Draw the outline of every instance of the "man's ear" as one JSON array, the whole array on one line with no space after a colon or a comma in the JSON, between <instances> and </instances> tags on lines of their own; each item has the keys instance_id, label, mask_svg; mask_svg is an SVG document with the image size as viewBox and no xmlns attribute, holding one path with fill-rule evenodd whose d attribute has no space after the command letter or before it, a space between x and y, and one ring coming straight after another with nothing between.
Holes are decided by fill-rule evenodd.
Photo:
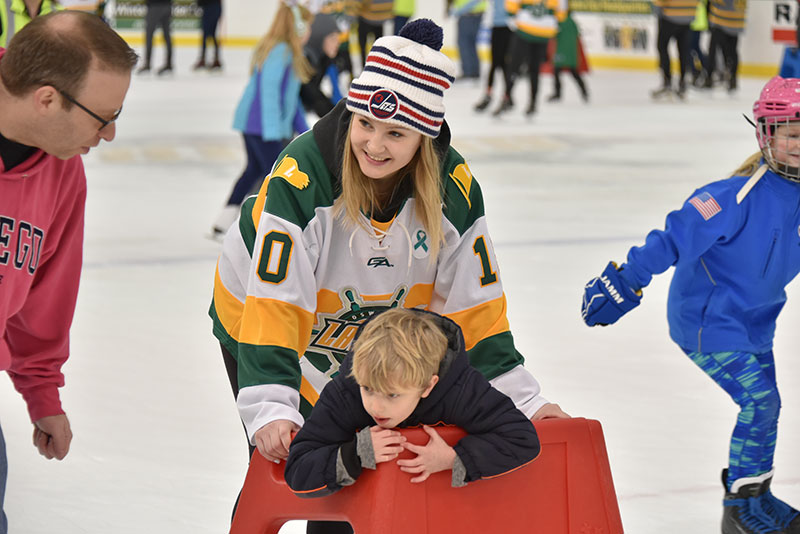
<instances>
[{"instance_id":1,"label":"man's ear","mask_svg":"<svg viewBox=\"0 0 800 534\"><path fill-rule=\"evenodd\" d=\"M32 96L35 110L39 113L43 115L51 113L62 106L61 96L55 88L49 85L44 85L35 90Z\"/></svg>"},{"instance_id":2,"label":"man's ear","mask_svg":"<svg viewBox=\"0 0 800 534\"><path fill-rule=\"evenodd\" d=\"M431 392L434 386L438 383L439 379L438 375L433 375L430 380L429 384L428 385L421 395L421 398L426 398Z\"/></svg>"}]
</instances>

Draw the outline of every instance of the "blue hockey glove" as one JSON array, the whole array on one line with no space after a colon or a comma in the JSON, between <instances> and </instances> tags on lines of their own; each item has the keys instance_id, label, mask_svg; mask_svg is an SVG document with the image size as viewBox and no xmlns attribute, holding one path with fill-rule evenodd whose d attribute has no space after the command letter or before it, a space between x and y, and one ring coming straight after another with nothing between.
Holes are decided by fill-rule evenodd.
<instances>
[{"instance_id":1,"label":"blue hockey glove","mask_svg":"<svg viewBox=\"0 0 800 534\"><path fill-rule=\"evenodd\" d=\"M641 300L641 292L633 290L618 270L614 262L610 262L600 276L593 279L585 287L581 310L583 319L588 326L599 325L603 326L615 323L619 318L639 304Z\"/></svg>"}]
</instances>

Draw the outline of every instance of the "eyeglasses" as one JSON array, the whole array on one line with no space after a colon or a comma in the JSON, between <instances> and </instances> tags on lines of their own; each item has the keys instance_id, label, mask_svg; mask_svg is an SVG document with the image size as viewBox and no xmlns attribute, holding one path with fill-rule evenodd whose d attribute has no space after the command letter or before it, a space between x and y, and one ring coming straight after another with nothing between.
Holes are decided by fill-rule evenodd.
<instances>
[{"instance_id":1,"label":"eyeglasses","mask_svg":"<svg viewBox=\"0 0 800 534\"><path fill-rule=\"evenodd\" d=\"M60 94L67 100L81 109L93 118L102 124L98 131L102 130L110 124L116 121L122 112L122 108L119 109L110 120L105 119L92 111L65 92L60 89L57 89Z\"/></svg>"}]
</instances>

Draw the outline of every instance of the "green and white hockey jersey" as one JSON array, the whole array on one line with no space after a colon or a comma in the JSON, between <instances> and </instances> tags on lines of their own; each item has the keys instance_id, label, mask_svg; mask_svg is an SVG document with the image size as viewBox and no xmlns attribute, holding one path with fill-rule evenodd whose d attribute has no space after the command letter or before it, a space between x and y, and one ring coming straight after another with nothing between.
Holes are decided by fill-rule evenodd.
<instances>
[{"instance_id":1,"label":"green and white hockey jersey","mask_svg":"<svg viewBox=\"0 0 800 534\"><path fill-rule=\"evenodd\" d=\"M343 213L335 214L333 205L339 189L335 171L349 114L342 104L284 149L258 195L244 202L238 221L226 235L217 268L210 314L214 321L214 334L238 362L239 395L236 402L252 443L254 432L272 420L287 419L301 425L326 384L337 371L360 323L376 311L395 306L428 309L452 318L462 328L471 362L530 418L547 401L539 395L539 383L522 367L523 359L515 349L506 316L506 302L485 220L481 190L463 159L449 144L449 131L437 139L446 155L443 160L444 200L442 220L445 241L435 261L429 261L429 239L417 216L414 198L406 198L390 223L379 223L363 218L364 227L347 222Z\"/></svg>"}]
</instances>

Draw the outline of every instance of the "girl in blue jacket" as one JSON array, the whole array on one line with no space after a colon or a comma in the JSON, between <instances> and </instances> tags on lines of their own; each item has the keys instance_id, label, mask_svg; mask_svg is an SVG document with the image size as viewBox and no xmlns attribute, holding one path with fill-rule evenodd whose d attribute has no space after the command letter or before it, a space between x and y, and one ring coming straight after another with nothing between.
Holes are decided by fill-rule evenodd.
<instances>
[{"instance_id":1,"label":"girl in blue jacket","mask_svg":"<svg viewBox=\"0 0 800 534\"><path fill-rule=\"evenodd\" d=\"M656 275L675 265L668 300L669 335L701 369L731 396L741 409L731 439L728 467L722 471L724 489L722 533L800 533L800 513L770 493L780 405L772 348L776 320L786 300L785 286L800 272L800 114L800 79L774 78L767 83L753 107L760 152L751 157L729 178L706 185L695 191L680 209L668 214L664 230L651 230L643 246L630 248L626 262L619 267L611 261L602 274L585 285L582 307L583 319L590 326L611 324L640 303L642 289Z\"/></svg>"},{"instance_id":2,"label":"girl in blue jacket","mask_svg":"<svg viewBox=\"0 0 800 534\"><path fill-rule=\"evenodd\" d=\"M241 176L236 182L225 206L213 225L212 237L221 238L239 214L239 207L256 183L260 183L269 172L277 157L296 133L302 133L308 129L299 97L301 84L310 80L314 72L304 55L303 48L309 38L312 15L305 7L284 0L279 5L277 13L267 34L262 37L255 49L251 63L251 77L235 111L234 128L242 133L247 155L247 165Z\"/></svg>"}]
</instances>

